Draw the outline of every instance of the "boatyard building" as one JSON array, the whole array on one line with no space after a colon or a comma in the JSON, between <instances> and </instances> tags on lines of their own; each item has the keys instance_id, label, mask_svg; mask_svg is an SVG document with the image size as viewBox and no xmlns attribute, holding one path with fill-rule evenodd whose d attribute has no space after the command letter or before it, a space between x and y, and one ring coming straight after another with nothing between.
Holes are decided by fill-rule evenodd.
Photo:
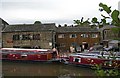
<instances>
[{"instance_id":1,"label":"boatyard building","mask_svg":"<svg viewBox=\"0 0 120 78\"><path fill-rule=\"evenodd\" d=\"M59 50L65 51L70 50L70 47L73 47L77 49L87 49L91 46L96 45L94 44L99 44L100 40L100 33L97 29L88 27L74 26L58 27L54 24L56 23L50 23L42 24L41 22L37 21L33 24L22 24L10 25L4 28L2 32L2 47L9 48L35 48L52 49L54 47L55 47Z\"/></svg>"}]
</instances>

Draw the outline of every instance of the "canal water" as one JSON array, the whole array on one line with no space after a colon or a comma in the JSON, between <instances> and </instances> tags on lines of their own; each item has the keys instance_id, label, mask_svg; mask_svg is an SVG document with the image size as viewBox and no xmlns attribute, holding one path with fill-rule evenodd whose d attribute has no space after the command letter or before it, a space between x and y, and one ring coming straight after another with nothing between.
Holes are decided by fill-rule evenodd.
<instances>
[{"instance_id":1,"label":"canal water","mask_svg":"<svg viewBox=\"0 0 120 78\"><path fill-rule=\"evenodd\" d=\"M2 64L2 70L3 76L58 76L56 77L65 76L95 76L94 70L90 69L91 68L86 68L78 66L68 65L57 63L38 63L32 62L34 63L27 62L29 63L17 62L7 62L3 61Z\"/></svg>"}]
</instances>

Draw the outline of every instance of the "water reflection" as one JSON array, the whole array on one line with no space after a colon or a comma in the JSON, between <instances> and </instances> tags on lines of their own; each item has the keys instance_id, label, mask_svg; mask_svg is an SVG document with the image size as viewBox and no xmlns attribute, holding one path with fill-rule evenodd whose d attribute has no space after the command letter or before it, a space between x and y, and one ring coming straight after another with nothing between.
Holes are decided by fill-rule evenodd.
<instances>
[{"instance_id":1,"label":"water reflection","mask_svg":"<svg viewBox=\"0 0 120 78\"><path fill-rule=\"evenodd\" d=\"M63 76L93 76L95 75L93 70L86 68L79 67L68 65L52 63L18 63L8 62L3 62L2 65L3 70L2 68L3 74L5 76L60 76L58 77Z\"/></svg>"}]
</instances>

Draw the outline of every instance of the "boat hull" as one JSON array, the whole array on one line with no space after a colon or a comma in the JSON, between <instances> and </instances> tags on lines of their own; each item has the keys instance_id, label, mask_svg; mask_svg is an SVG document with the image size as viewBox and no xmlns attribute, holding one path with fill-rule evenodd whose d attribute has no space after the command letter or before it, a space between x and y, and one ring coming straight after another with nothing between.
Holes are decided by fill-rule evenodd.
<instances>
[{"instance_id":1,"label":"boat hull","mask_svg":"<svg viewBox=\"0 0 120 78\"><path fill-rule=\"evenodd\" d=\"M120 69L120 60L110 60L106 59L94 58L83 57L77 56L70 56L69 63L70 64L79 66L90 67L95 67L97 65L101 66L103 68L111 68L114 69L112 68Z\"/></svg>"},{"instance_id":2,"label":"boat hull","mask_svg":"<svg viewBox=\"0 0 120 78\"><path fill-rule=\"evenodd\" d=\"M60 63L60 60L55 59L53 60L54 59L50 60L45 61L47 60L14 60L6 59L2 59L3 62L16 62L20 63L18 62L23 63Z\"/></svg>"},{"instance_id":3,"label":"boat hull","mask_svg":"<svg viewBox=\"0 0 120 78\"><path fill-rule=\"evenodd\" d=\"M3 60L10 61L14 61L29 62L57 62L61 60L57 58L53 58L53 56L52 51L48 50L40 49L12 49L10 48L11 49L7 48L4 49L3 47L2 52L2 60L5 61Z\"/></svg>"}]
</instances>

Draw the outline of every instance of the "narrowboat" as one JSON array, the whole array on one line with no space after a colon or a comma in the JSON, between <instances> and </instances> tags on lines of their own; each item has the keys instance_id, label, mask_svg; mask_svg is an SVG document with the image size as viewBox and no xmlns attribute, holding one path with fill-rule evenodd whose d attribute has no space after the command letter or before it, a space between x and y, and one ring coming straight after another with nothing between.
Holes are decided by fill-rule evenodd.
<instances>
[{"instance_id":1,"label":"narrowboat","mask_svg":"<svg viewBox=\"0 0 120 78\"><path fill-rule=\"evenodd\" d=\"M113 55L111 55L107 52L104 52L104 54L101 54L101 52L93 51L93 52L79 53L71 54L69 57L69 64L72 64L82 66L93 67L97 65L99 65L103 68L115 68L120 69L120 52L114 52ZM116 56L113 56L114 55Z\"/></svg>"},{"instance_id":2,"label":"narrowboat","mask_svg":"<svg viewBox=\"0 0 120 78\"><path fill-rule=\"evenodd\" d=\"M2 54L2 60L17 61L27 61L42 62L53 62L57 61L55 62L59 61L59 58L55 57L57 58L53 58L52 51L53 50L47 49L29 49L15 48L1 48Z\"/></svg>"}]
</instances>

